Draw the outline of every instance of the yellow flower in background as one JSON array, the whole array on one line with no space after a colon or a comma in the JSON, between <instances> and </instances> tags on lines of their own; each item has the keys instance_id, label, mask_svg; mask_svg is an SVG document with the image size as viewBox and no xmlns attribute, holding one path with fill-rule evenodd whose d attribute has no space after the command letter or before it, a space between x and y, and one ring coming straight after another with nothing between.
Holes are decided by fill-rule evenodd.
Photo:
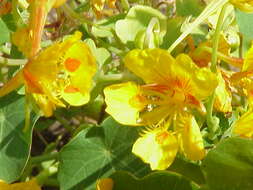
<instances>
[{"instance_id":1,"label":"yellow flower in background","mask_svg":"<svg viewBox=\"0 0 253 190\"><path fill-rule=\"evenodd\" d=\"M230 4L231 2L234 6L242 11L250 13L253 12L253 0L230 0Z\"/></svg>"},{"instance_id":2,"label":"yellow flower in background","mask_svg":"<svg viewBox=\"0 0 253 190\"><path fill-rule=\"evenodd\" d=\"M242 137L249 138L253 138L253 112L252 108L249 110L239 118L240 119L236 121L233 127L233 133Z\"/></svg>"},{"instance_id":3,"label":"yellow flower in background","mask_svg":"<svg viewBox=\"0 0 253 190\"><path fill-rule=\"evenodd\" d=\"M248 72L252 72L253 70L253 45L252 43L251 47L247 52L245 56L244 61L242 68L242 72L246 71Z\"/></svg>"},{"instance_id":4,"label":"yellow flower in background","mask_svg":"<svg viewBox=\"0 0 253 190\"><path fill-rule=\"evenodd\" d=\"M227 84L227 82L224 78L227 76L222 76L226 74L224 73L220 70L218 70L217 74L219 83L215 91L215 96L214 105L215 109L219 112L227 113L231 113L232 111L232 94L230 89L229 88L229 84Z\"/></svg>"},{"instance_id":5,"label":"yellow flower in background","mask_svg":"<svg viewBox=\"0 0 253 190\"><path fill-rule=\"evenodd\" d=\"M170 135L166 135L165 141L161 144L156 141L157 131L149 132L136 141L132 151L146 162L150 164L152 169L163 169L169 166L172 162L177 151L176 146L170 152L166 147L177 139L179 145L183 145L180 148L185 154L189 158L193 160L199 160L203 158L205 154L203 143L199 127L194 118L190 113L191 109L196 109L203 111L204 107L201 101L204 100L212 94L217 86L218 82L217 77L209 69L197 67L188 55L182 54L174 58L166 51L161 49L152 49L140 50L136 49L128 53L124 59L125 64L128 69L141 78L147 84L141 85L131 82L113 85L106 87L104 91L105 97L105 101L107 105L106 110L119 123L136 126L141 125L158 126L164 122L165 127L165 131L169 129L175 133L175 137L171 132ZM146 153L143 147L149 147Z\"/></svg>"},{"instance_id":6,"label":"yellow flower in background","mask_svg":"<svg viewBox=\"0 0 253 190\"><path fill-rule=\"evenodd\" d=\"M3 190L41 190L40 186L37 183L35 179L25 182L21 182L12 184L8 184L0 180L0 189Z\"/></svg>"},{"instance_id":7,"label":"yellow flower in background","mask_svg":"<svg viewBox=\"0 0 253 190\"><path fill-rule=\"evenodd\" d=\"M2 96L14 89L23 82L25 84L27 93L32 94L32 95L45 116L51 116L56 106L65 107L66 103L73 106L79 106L88 102L90 97L89 93L92 86L92 78L96 71L96 62L89 48L85 43L81 41L81 32L76 32L67 38L62 43L58 42L50 46L44 50L37 56L26 64L24 68L8 83L0 90L0 96Z\"/></svg>"},{"instance_id":8,"label":"yellow flower in background","mask_svg":"<svg viewBox=\"0 0 253 190\"><path fill-rule=\"evenodd\" d=\"M102 16L103 10L105 6L105 4L107 4L109 8L116 8L115 4L116 2L116 0L91 0L91 5L93 9L94 12L99 19Z\"/></svg>"},{"instance_id":9,"label":"yellow flower in background","mask_svg":"<svg viewBox=\"0 0 253 190\"><path fill-rule=\"evenodd\" d=\"M99 179L97 182L96 186L96 190L112 190L113 188L114 183L112 179L110 178L102 178L104 179Z\"/></svg>"}]
</instances>

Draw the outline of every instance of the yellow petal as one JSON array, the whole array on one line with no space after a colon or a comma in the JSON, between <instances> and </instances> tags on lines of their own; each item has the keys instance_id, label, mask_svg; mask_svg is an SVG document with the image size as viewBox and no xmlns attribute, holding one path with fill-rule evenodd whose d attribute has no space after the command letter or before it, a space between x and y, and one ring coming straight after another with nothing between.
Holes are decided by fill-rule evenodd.
<instances>
[{"instance_id":1,"label":"yellow petal","mask_svg":"<svg viewBox=\"0 0 253 190\"><path fill-rule=\"evenodd\" d=\"M110 178L106 178L102 179L99 179L96 185L96 190L111 190L113 189L113 185L114 183L112 179Z\"/></svg>"},{"instance_id":2,"label":"yellow petal","mask_svg":"<svg viewBox=\"0 0 253 190\"><path fill-rule=\"evenodd\" d=\"M242 11L250 13L253 12L253 1L251 0L230 0L230 4L231 2L234 6Z\"/></svg>"},{"instance_id":3,"label":"yellow petal","mask_svg":"<svg viewBox=\"0 0 253 190\"><path fill-rule=\"evenodd\" d=\"M253 113L252 109L251 109L241 116L239 120L236 121L233 127L233 133L242 137L251 138L253 137Z\"/></svg>"},{"instance_id":4,"label":"yellow petal","mask_svg":"<svg viewBox=\"0 0 253 190\"><path fill-rule=\"evenodd\" d=\"M8 184L2 181L0 181L0 189L3 190L41 190L40 186L37 183L35 179L25 182L16 183L12 184Z\"/></svg>"},{"instance_id":5,"label":"yellow petal","mask_svg":"<svg viewBox=\"0 0 253 190\"><path fill-rule=\"evenodd\" d=\"M7 94L21 86L24 82L23 73L22 71L19 71L14 77L7 82L4 86L0 88L0 97L7 95Z\"/></svg>"},{"instance_id":6,"label":"yellow petal","mask_svg":"<svg viewBox=\"0 0 253 190\"><path fill-rule=\"evenodd\" d=\"M84 93L81 93L79 89L76 90L75 88L70 86L71 87L67 86L69 87L66 87L66 89L62 91L61 95L64 100L69 104L73 106L80 106L86 104L89 100L90 99L89 92L82 94Z\"/></svg>"},{"instance_id":7,"label":"yellow petal","mask_svg":"<svg viewBox=\"0 0 253 190\"><path fill-rule=\"evenodd\" d=\"M214 106L217 111L227 113L232 112L232 104L231 106L232 99L232 95L221 73L222 72L218 72L217 74L219 82L219 83L215 91L215 99Z\"/></svg>"},{"instance_id":8,"label":"yellow petal","mask_svg":"<svg viewBox=\"0 0 253 190\"><path fill-rule=\"evenodd\" d=\"M182 145L183 151L185 153L186 157L190 159L190 160L194 160L194 161L203 159L205 155L205 151L202 136L199 127L193 115L187 114L188 115L179 116L181 117L177 118L177 128L180 128L181 130L179 132L180 137Z\"/></svg>"},{"instance_id":9,"label":"yellow petal","mask_svg":"<svg viewBox=\"0 0 253 190\"><path fill-rule=\"evenodd\" d=\"M251 47L247 52L245 56L244 62L243 64L242 71L248 71L246 72L253 71L253 44Z\"/></svg>"},{"instance_id":10,"label":"yellow petal","mask_svg":"<svg viewBox=\"0 0 253 190\"><path fill-rule=\"evenodd\" d=\"M164 129L159 129L157 130L151 131L146 133L146 134L139 138L137 140L134 144L132 150L133 153L139 157L146 163L150 164L151 169L154 170L164 170L169 167L172 163L173 162L178 150L178 145L177 140L171 133Z\"/></svg>"},{"instance_id":11,"label":"yellow petal","mask_svg":"<svg viewBox=\"0 0 253 190\"><path fill-rule=\"evenodd\" d=\"M139 86L132 82L128 82L126 83L118 84L109 86L104 89L105 99L106 105L107 103L106 112L108 113L117 121L122 124L129 125L140 125L137 121L139 118L139 113L143 108L141 102L138 102L138 98L137 98L140 93L140 91Z\"/></svg>"},{"instance_id":12,"label":"yellow petal","mask_svg":"<svg viewBox=\"0 0 253 190\"><path fill-rule=\"evenodd\" d=\"M67 0L56 0L53 6L55 8L57 8L64 4L66 1Z\"/></svg>"},{"instance_id":13,"label":"yellow petal","mask_svg":"<svg viewBox=\"0 0 253 190\"><path fill-rule=\"evenodd\" d=\"M191 94L199 100L201 100L205 99L213 93L218 84L218 80L215 74L210 71L210 69L206 68L200 68L196 65L195 64L188 55L184 54L181 54L176 57L176 64L174 64L171 70L175 78L181 78L185 80L186 81L188 80L192 89Z\"/></svg>"},{"instance_id":14,"label":"yellow petal","mask_svg":"<svg viewBox=\"0 0 253 190\"><path fill-rule=\"evenodd\" d=\"M170 65L172 65L175 61L173 57L165 50L159 49L150 49L142 50L136 49L131 51L125 56L124 60L125 64L128 68L131 71L144 80L147 84L151 83L162 84L168 84L168 78L169 78L171 74Z\"/></svg>"},{"instance_id":15,"label":"yellow petal","mask_svg":"<svg viewBox=\"0 0 253 190\"><path fill-rule=\"evenodd\" d=\"M166 50L158 49L152 49L140 50L136 49L129 52L124 59L126 66L134 73L138 76L142 78L146 83L150 83L161 84L169 86L169 87L175 85L175 82L180 81L189 84L191 89L184 89L187 90L191 90L190 94L196 97L201 100L206 98L212 94L216 87L218 83L216 76L209 70L211 69L197 67L188 55L184 54L179 55L175 60Z\"/></svg>"},{"instance_id":16,"label":"yellow petal","mask_svg":"<svg viewBox=\"0 0 253 190\"><path fill-rule=\"evenodd\" d=\"M68 71L69 76L70 74L70 79L71 85L77 88L79 88L81 93L85 96L87 96L92 86L92 79L97 70L97 68L96 61L89 48L84 42L77 42L69 48L65 55L65 60L68 60L70 57L72 60L76 60L81 63L80 64L74 71Z\"/></svg>"},{"instance_id":17,"label":"yellow petal","mask_svg":"<svg viewBox=\"0 0 253 190\"><path fill-rule=\"evenodd\" d=\"M54 103L47 98L47 96L39 94L33 94L33 96L37 104L41 110L43 114L43 116L48 117L52 116L53 115L53 111L54 111L56 107L55 103Z\"/></svg>"},{"instance_id":18,"label":"yellow petal","mask_svg":"<svg viewBox=\"0 0 253 190\"><path fill-rule=\"evenodd\" d=\"M106 0L92 0L91 3L93 9L97 17L100 17L101 15L101 13L104 7L105 1Z\"/></svg>"}]
</instances>

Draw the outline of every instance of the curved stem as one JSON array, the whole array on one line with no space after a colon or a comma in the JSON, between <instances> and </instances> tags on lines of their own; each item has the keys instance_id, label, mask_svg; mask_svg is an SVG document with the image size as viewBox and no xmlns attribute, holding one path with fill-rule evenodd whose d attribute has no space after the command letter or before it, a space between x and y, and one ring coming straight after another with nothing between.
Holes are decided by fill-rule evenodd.
<instances>
[{"instance_id":1,"label":"curved stem","mask_svg":"<svg viewBox=\"0 0 253 190\"><path fill-rule=\"evenodd\" d=\"M225 4L222 8L219 16L216 28L214 35L214 40L212 53L211 66L210 68L213 73L216 73L217 71L217 67L216 69L217 63L217 55L219 43L220 33L222 29L222 26L225 15L225 11L228 4ZM207 123L209 130L211 139L213 137L216 130L217 130L218 126L217 118L214 118L212 114L213 111L213 107L215 99L215 91L210 97L208 102L207 103L206 107L207 111Z\"/></svg>"},{"instance_id":2,"label":"curved stem","mask_svg":"<svg viewBox=\"0 0 253 190\"><path fill-rule=\"evenodd\" d=\"M58 158L59 154L58 152L52 152L52 153L39 156L32 157L30 160L30 163L33 164L40 163L44 161L53 160Z\"/></svg>"},{"instance_id":3,"label":"curved stem","mask_svg":"<svg viewBox=\"0 0 253 190\"><path fill-rule=\"evenodd\" d=\"M194 22L189 25L189 26L180 36L169 48L168 51L171 52L173 51L175 47L187 37L192 31L194 29L200 24L213 13L219 8L228 2L228 0L214 0L209 4L207 6L202 13L198 16Z\"/></svg>"}]
</instances>

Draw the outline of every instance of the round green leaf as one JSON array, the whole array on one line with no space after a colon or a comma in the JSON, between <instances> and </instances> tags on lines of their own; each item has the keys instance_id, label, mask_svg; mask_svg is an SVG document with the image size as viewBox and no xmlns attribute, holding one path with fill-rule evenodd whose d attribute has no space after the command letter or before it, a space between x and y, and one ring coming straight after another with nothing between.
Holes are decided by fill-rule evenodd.
<instances>
[{"instance_id":1,"label":"round green leaf","mask_svg":"<svg viewBox=\"0 0 253 190\"><path fill-rule=\"evenodd\" d=\"M24 96L17 95L16 93L12 93L0 99L0 179L10 183L18 179L22 172L28 160L30 152L32 137L32 130L35 123L38 117L33 117L31 125L28 129L24 129L25 124L24 119L25 121L25 107L24 109L25 103Z\"/></svg>"},{"instance_id":2,"label":"round green leaf","mask_svg":"<svg viewBox=\"0 0 253 190\"><path fill-rule=\"evenodd\" d=\"M77 190L84 189L86 190L93 189L97 179L110 176L113 173L118 170L126 170L140 177L146 174L148 170L148 166L144 164L141 160L134 156L131 152L132 145L138 136L138 132L139 128L123 126L117 123L111 118L104 121L100 127L94 127L88 128L82 131L76 136L64 147L60 153L60 161L58 178L60 183L61 190Z\"/></svg>"},{"instance_id":3,"label":"round green leaf","mask_svg":"<svg viewBox=\"0 0 253 190\"><path fill-rule=\"evenodd\" d=\"M216 148L210 151L207 155L202 164L202 169L206 177L207 184L210 190L253 190L253 141L249 139L235 138L229 138L219 143Z\"/></svg>"}]
</instances>

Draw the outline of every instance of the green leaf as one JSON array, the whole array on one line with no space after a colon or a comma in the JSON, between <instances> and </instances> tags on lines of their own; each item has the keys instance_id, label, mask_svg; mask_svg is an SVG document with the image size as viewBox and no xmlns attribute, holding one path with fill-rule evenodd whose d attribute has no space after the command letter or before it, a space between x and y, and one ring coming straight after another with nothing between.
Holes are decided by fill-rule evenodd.
<instances>
[{"instance_id":1,"label":"green leaf","mask_svg":"<svg viewBox=\"0 0 253 190\"><path fill-rule=\"evenodd\" d=\"M102 123L100 127L93 127L83 130L68 143L60 152L60 161L58 178L60 183L61 190L75 190L86 189L84 190L94 189L94 185L97 179L103 177L107 177L118 170L126 170L140 177L146 174L148 170L147 166L139 159L131 153L132 144L138 138L138 130L141 128L123 126L115 122L112 118L108 118Z\"/></svg>"},{"instance_id":2,"label":"green leaf","mask_svg":"<svg viewBox=\"0 0 253 190\"><path fill-rule=\"evenodd\" d=\"M0 46L2 43L9 42L10 40L10 32L8 28L2 19L0 17Z\"/></svg>"},{"instance_id":3,"label":"green leaf","mask_svg":"<svg viewBox=\"0 0 253 190\"><path fill-rule=\"evenodd\" d=\"M189 181L183 177L174 173L169 172L165 171L160 171L158 172L154 172L140 179L139 179L132 175L126 172L118 172L114 173L111 177L114 181L113 190L166 190L194 190L199 189Z\"/></svg>"},{"instance_id":4,"label":"green leaf","mask_svg":"<svg viewBox=\"0 0 253 190\"><path fill-rule=\"evenodd\" d=\"M132 7L129 11L125 19L117 21L115 27L116 33L123 43L131 42L135 42L134 41L138 32L145 30L148 26L152 18L156 18L159 20L160 24L160 33L159 35L161 39L164 35L165 35L167 27L167 21L166 16L165 16L159 11L150 7L137 5L137 6Z\"/></svg>"},{"instance_id":5,"label":"green leaf","mask_svg":"<svg viewBox=\"0 0 253 190\"><path fill-rule=\"evenodd\" d=\"M114 37L113 30L115 30L115 25L116 21L117 21L124 18L125 14L118 14L118 15L110 17L104 19L99 21L96 24L99 26L93 26L92 29L92 33L97 37L103 37L101 38L108 37Z\"/></svg>"},{"instance_id":6,"label":"green leaf","mask_svg":"<svg viewBox=\"0 0 253 190\"><path fill-rule=\"evenodd\" d=\"M236 20L239 27L239 30L242 35L243 39L243 45L242 43L243 51L244 52L245 52L249 49L251 45L251 41L253 40L253 26L252 28L253 22L253 14L250 14L242 12L238 10L236 10L235 14L236 16Z\"/></svg>"},{"instance_id":7,"label":"green leaf","mask_svg":"<svg viewBox=\"0 0 253 190\"><path fill-rule=\"evenodd\" d=\"M176 172L176 173L181 175L190 180L195 182L197 184L201 185L205 183L205 179L200 167L200 166L195 163L192 163L183 159L178 156L177 156L173 163L172 164L167 170L172 172Z\"/></svg>"},{"instance_id":8,"label":"green leaf","mask_svg":"<svg viewBox=\"0 0 253 190\"><path fill-rule=\"evenodd\" d=\"M161 46L162 48L167 49L172 45L174 41L176 41L177 38L181 35L181 31L180 30L182 25L184 21L184 18L180 17L175 17L177 18L168 19L167 24L167 32L163 39L163 44Z\"/></svg>"},{"instance_id":9,"label":"green leaf","mask_svg":"<svg viewBox=\"0 0 253 190\"><path fill-rule=\"evenodd\" d=\"M18 179L22 172L28 160L30 152L32 137L32 133L33 127L38 117L33 117L30 128L28 129L24 129L25 123L24 124L25 116L25 107L24 109L25 103L24 96L17 95L16 93L12 93L0 99L0 179L10 183Z\"/></svg>"},{"instance_id":10,"label":"green leaf","mask_svg":"<svg viewBox=\"0 0 253 190\"><path fill-rule=\"evenodd\" d=\"M204 7L203 8L203 3L199 0L176 0L176 7L177 15L180 16L192 16L197 17L202 11Z\"/></svg>"},{"instance_id":11,"label":"green leaf","mask_svg":"<svg viewBox=\"0 0 253 190\"><path fill-rule=\"evenodd\" d=\"M235 138L230 138L220 142L215 149L211 150L207 155L202 164L202 169L206 177L207 184L210 190L253 190L253 141L249 139Z\"/></svg>"},{"instance_id":12,"label":"green leaf","mask_svg":"<svg viewBox=\"0 0 253 190\"><path fill-rule=\"evenodd\" d=\"M104 65L111 56L110 52L106 49L102 47L103 48L97 48L96 45L92 39L89 38L85 40L86 43L90 48L98 63L100 67Z\"/></svg>"}]
</instances>

